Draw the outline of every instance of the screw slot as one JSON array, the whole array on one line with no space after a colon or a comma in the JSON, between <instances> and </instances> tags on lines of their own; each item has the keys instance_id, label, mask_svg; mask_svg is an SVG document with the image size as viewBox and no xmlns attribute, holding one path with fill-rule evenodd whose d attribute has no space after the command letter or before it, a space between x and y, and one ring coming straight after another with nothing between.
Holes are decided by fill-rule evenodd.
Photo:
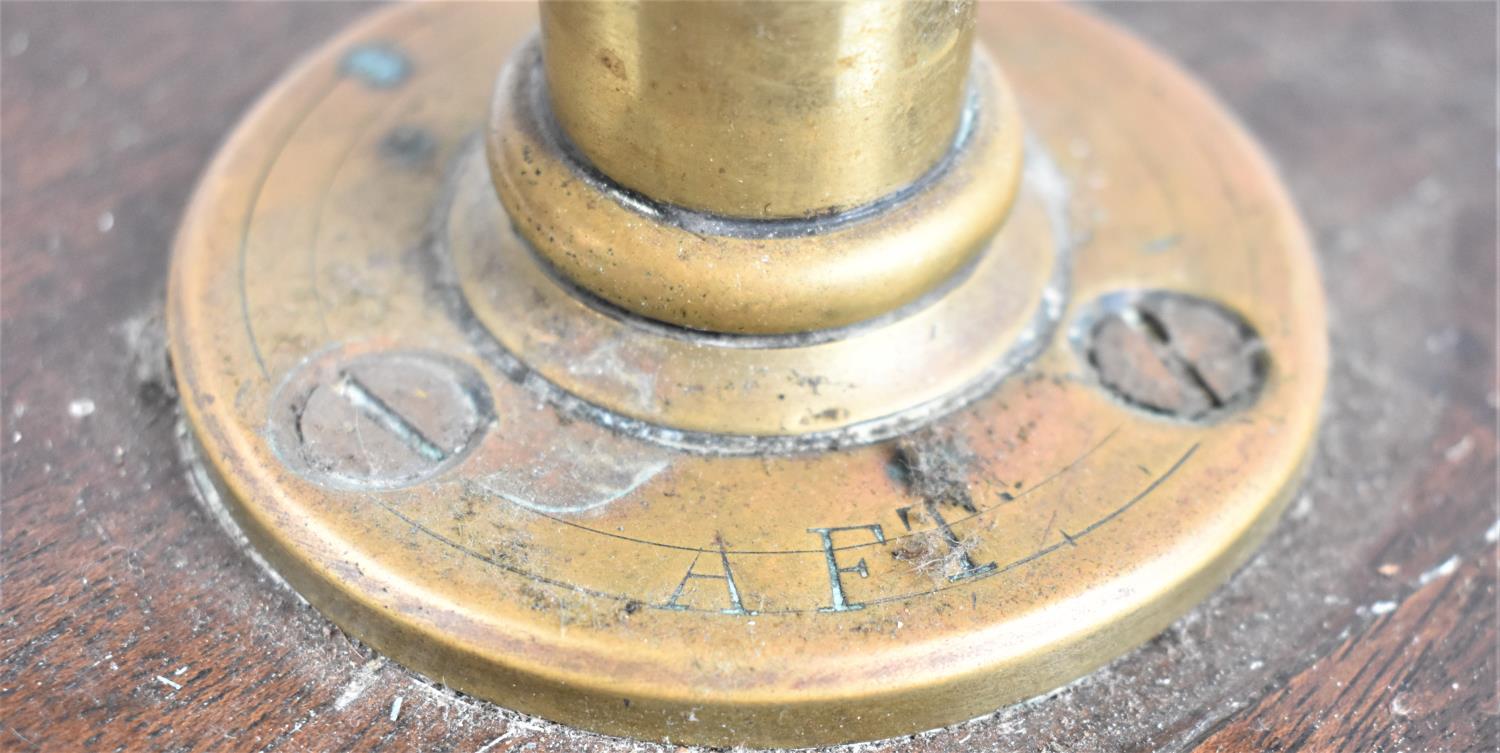
<instances>
[{"instance_id":1,"label":"screw slot","mask_svg":"<svg viewBox=\"0 0 1500 753\"><path fill-rule=\"evenodd\" d=\"M1104 389L1127 405L1157 415L1194 422L1212 421L1252 405L1258 397L1269 373L1270 359L1260 335L1242 317L1218 303L1197 296L1167 291L1133 291L1109 294L1095 301L1079 318L1074 328L1074 342Z\"/></svg>"},{"instance_id":2,"label":"screw slot","mask_svg":"<svg viewBox=\"0 0 1500 753\"><path fill-rule=\"evenodd\" d=\"M468 365L440 354L414 351L350 354L342 348L311 358L292 371L275 395L267 432L274 452L289 468L319 485L361 490L390 489L420 483L451 467L472 449L495 416L483 379Z\"/></svg>"}]
</instances>

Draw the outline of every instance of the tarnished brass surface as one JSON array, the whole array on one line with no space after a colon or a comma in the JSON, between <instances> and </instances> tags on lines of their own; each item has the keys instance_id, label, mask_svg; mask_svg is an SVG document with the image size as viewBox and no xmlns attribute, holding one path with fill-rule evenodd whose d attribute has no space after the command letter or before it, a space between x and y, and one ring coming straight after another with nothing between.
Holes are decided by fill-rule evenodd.
<instances>
[{"instance_id":1,"label":"tarnished brass surface","mask_svg":"<svg viewBox=\"0 0 1500 753\"><path fill-rule=\"evenodd\" d=\"M1024 369L959 406L913 418L896 439L853 434L843 442L738 455L683 444L578 395L663 415L694 399L685 365L656 340L664 330L623 317L606 327L599 306L568 304L557 281L519 263L521 244L484 204L480 139L496 74L536 25L531 8L504 3L396 7L351 30L290 75L242 124L204 178L184 221L172 269L168 322L183 406L209 473L252 543L308 600L347 631L435 680L517 709L599 731L686 743L807 745L899 735L964 719L1056 687L1149 638L1226 577L1277 519L1313 439L1327 359L1322 298L1304 230L1274 174L1251 142L1205 92L1155 53L1093 17L1054 4L1001 4L981 9L978 27L1021 101L1036 152L1051 156L1075 246L1061 325ZM1222 306L1258 335L1264 379L1250 397L1202 420L1168 419L1119 396L1137 376L1110 360L1110 383L1100 383L1086 338L1137 290L1161 290ZM735 377L703 388L757 407L772 374L809 344L677 333L673 348L691 349L704 372ZM1031 205L1042 194L1029 174L996 249L1033 247L1034 281L1059 236ZM873 382L940 375L914 341L896 339L839 367ZM786 396L819 407L824 394L862 394L812 377ZM760 407L764 432L801 431L795 416ZM945 301L873 325L893 335ZM392 390L412 370L446 389ZM681 413L683 424L714 428L704 402ZM312 446L343 422L356 441ZM629 396L597 374L632 376Z\"/></svg>"},{"instance_id":2,"label":"tarnished brass surface","mask_svg":"<svg viewBox=\"0 0 1500 753\"><path fill-rule=\"evenodd\" d=\"M609 414L650 425L641 428L673 444L750 451L776 446L836 445L857 437L888 436L921 419L957 408L1030 359L1055 331L1066 293L1068 235L1066 198L1048 155L1034 154L1020 199L997 237L981 246L982 256L932 296L884 317L842 330L807 336L726 337L692 333L632 317L590 301L548 273L507 218L477 152L460 168L446 228L453 276L483 330L539 376ZM741 269L723 256L758 253L746 242L724 244L742 247L722 255L693 244L693 259L680 263L667 253L654 257L697 273L672 283L685 294L727 297L732 287L759 311L789 300L801 279L791 259L784 275L757 275L753 284L736 285ZM599 228L687 233L629 217L629 210L615 205ZM786 254L817 253L816 244L840 244L849 234L775 242L799 246ZM576 234L559 225L556 249L579 248L578 257L588 257ZM925 236L899 232L908 242L890 249L908 258ZM632 274L634 266L622 260L605 268L618 278ZM908 367L871 369L899 353ZM927 205L910 210L949 218L951 214ZM663 283L662 275L642 279ZM554 216L539 204L538 214Z\"/></svg>"},{"instance_id":3,"label":"tarnished brass surface","mask_svg":"<svg viewBox=\"0 0 1500 753\"><path fill-rule=\"evenodd\" d=\"M514 60L497 93L500 115L490 129L490 172L477 150L459 171L446 228L453 278L483 329L532 371L585 402L622 418L651 425L653 433L674 444L752 450L769 446L768 435L789 435L781 445L839 444L855 436L888 435L919 418L956 408L1034 355L1056 324L1065 292L1067 234L1066 197L1048 155L1034 154L1023 196L996 237L1009 205L986 191L999 182L1011 193L1021 164L1018 122L996 117L1015 108L987 106L964 157L939 183L884 215L812 235L765 239L704 234L641 213L580 177L524 116L536 48L528 47ZM868 320L840 331L761 337L697 335L620 312L573 289L568 282L595 289L611 301L621 291L647 316L735 332L798 329L812 318L832 324ZM871 373L894 352L921 366ZM899 301L908 307L867 321ZM734 437L693 437L682 432L728 434Z\"/></svg>"},{"instance_id":4,"label":"tarnished brass surface","mask_svg":"<svg viewBox=\"0 0 1500 753\"><path fill-rule=\"evenodd\" d=\"M543 3L542 24L553 112L580 151L616 182L661 201L721 215L754 218L804 217L871 203L916 181L949 149L958 128L972 42L973 0L840 0L836 2L612 2L591 1Z\"/></svg>"},{"instance_id":5,"label":"tarnished brass surface","mask_svg":"<svg viewBox=\"0 0 1500 753\"><path fill-rule=\"evenodd\" d=\"M801 224L739 224L672 213L671 207L650 206L594 180L568 156L546 124L537 49L523 49L499 87L488 135L493 179L501 200L521 234L544 260L570 281L614 305L641 316L694 329L741 334L782 334L833 328L860 322L910 304L947 282L989 244L1014 200L1022 165L1022 128L1015 101L986 54L975 55L968 135L933 176L888 210ZM1018 262L1017 277L1025 279L1024 262Z\"/></svg>"}]
</instances>

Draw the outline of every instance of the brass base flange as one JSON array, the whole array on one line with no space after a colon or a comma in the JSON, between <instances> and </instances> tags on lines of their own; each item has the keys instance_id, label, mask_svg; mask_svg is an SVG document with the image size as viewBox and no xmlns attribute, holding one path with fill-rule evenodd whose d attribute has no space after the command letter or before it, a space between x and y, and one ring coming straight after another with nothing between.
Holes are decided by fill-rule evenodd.
<instances>
[{"instance_id":1,"label":"brass base flange","mask_svg":"<svg viewBox=\"0 0 1500 753\"><path fill-rule=\"evenodd\" d=\"M479 141L497 72L536 25L529 6L475 4L400 7L378 14L318 52L260 104L219 154L188 211L173 262L168 320L183 405L206 462L250 540L307 599L350 633L435 680L507 706L597 731L678 742L801 746L892 736L962 720L1063 684L1149 638L1225 578L1268 529L1292 490L1315 429L1327 358L1321 290L1304 231L1280 184L1253 144L1207 94L1169 63L1112 27L1064 6L1012 3L981 8L979 30L1013 87L1034 146L1055 168L1050 186L1027 181L995 248L1057 249L1058 227L1026 206L1050 190L1066 197L1065 236L1076 239L1066 305L1024 369L911 421L837 441L747 447L737 454L670 436L823 437L828 428L764 406L794 398L816 420L830 394L867 398L829 419L843 428L888 417L890 401L799 370L816 364L862 364L866 375L944 374L913 347L871 348L846 363L796 352L848 342L847 332L809 343L690 339L632 321L606 331L601 312L528 263L512 228L497 225ZM720 417L673 367L740 375L739 384L702 384L760 415ZM1007 327L1023 327L1054 267L1041 253ZM893 328L950 304L944 299L871 326ZM691 344L696 360L667 353L658 339ZM951 293L982 278L982 261ZM787 393L761 386L790 379Z\"/></svg>"}]
</instances>

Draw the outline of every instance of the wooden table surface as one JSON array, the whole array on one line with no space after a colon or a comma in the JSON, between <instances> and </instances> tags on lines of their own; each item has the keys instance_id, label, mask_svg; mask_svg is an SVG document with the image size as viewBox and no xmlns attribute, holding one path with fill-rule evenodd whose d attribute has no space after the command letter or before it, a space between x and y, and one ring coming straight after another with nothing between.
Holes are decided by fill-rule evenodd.
<instances>
[{"instance_id":1,"label":"wooden table surface","mask_svg":"<svg viewBox=\"0 0 1500 753\"><path fill-rule=\"evenodd\" d=\"M1496 277L1496 7L1491 4L1245 4L1109 5L1101 10L1157 42L1209 82L1262 140L1280 165L1315 234L1331 305L1334 363L1320 445L1305 489L1261 553L1211 598L1152 642L1064 690L954 728L859 748L871 751L1493 751L1500 727L1496 688ZM3 568L0 607L0 750L237 750L626 751L659 747L579 733L442 690L371 654L273 583L195 502L176 448L176 409L163 371L158 313L171 238L194 180L236 118L292 60L370 8L357 4L5 2L0 8L0 385Z\"/></svg>"}]
</instances>

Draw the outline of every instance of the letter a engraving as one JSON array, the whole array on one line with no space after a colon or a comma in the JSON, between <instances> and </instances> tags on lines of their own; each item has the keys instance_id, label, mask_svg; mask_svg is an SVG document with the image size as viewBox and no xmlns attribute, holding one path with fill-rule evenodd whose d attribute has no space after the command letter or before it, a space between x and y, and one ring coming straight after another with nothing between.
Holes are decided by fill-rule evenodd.
<instances>
[{"instance_id":1,"label":"letter a engraving","mask_svg":"<svg viewBox=\"0 0 1500 753\"><path fill-rule=\"evenodd\" d=\"M869 530L877 543L885 543L885 538L882 527L878 524L871 525L808 529L809 533L819 534L826 562L830 584L832 605L818 609L822 612L838 612L858 610L863 608L865 604L847 601L841 578L841 574L853 572L857 573L863 578L868 578L868 569L865 561L862 557L854 566L841 567L838 563L832 538L834 532L861 530Z\"/></svg>"},{"instance_id":2,"label":"letter a engraving","mask_svg":"<svg viewBox=\"0 0 1500 753\"><path fill-rule=\"evenodd\" d=\"M669 599L661 608L672 610L687 610L690 606L678 602L689 580L695 578L711 580L721 580L725 582L730 607L719 610L722 614L741 615L755 614L744 609L740 594L722 541L719 541L719 552L723 575L717 575L695 572L696 565L703 552L696 554L691 562L687 572L681 580Z\"/></svg>"}]
</instances>

